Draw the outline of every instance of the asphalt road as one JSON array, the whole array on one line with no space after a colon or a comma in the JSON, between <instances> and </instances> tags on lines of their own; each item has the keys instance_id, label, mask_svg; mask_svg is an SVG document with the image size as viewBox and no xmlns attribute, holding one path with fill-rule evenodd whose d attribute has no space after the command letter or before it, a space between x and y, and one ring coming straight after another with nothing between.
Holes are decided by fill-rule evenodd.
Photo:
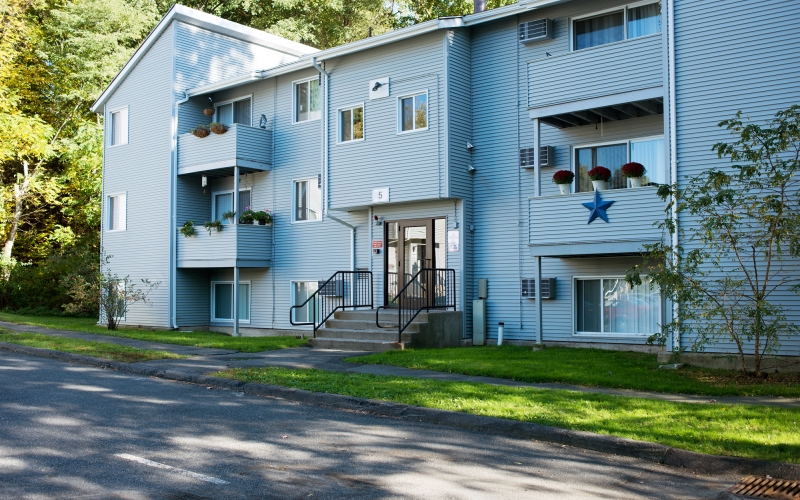
<instances>
[{"instance_id":1,"label":"asphalt road","mask_svg":"<svg viewBox=\"0 0 800 500\"><path fill-rule=\"evenodd\" d=\"M267 498L713 498L736 482L738 477L705 477L639 460L544 443L332 409L151 378L139 378L106 370L2 352L0 356L0 498L108 498L181 500Z\"/></svg>"}]
</instances>

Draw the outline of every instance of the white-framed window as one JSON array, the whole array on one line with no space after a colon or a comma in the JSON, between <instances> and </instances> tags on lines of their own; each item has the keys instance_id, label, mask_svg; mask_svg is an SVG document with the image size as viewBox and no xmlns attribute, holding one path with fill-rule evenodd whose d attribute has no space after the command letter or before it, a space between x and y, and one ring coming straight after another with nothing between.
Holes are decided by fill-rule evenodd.
<instances>
[{"instance_id":1,"label":"white-framed window","mask_svg":"<svg viewBox=\"0 0 800 500\"><path fill-rule=\"evenodd\" d=\"M224 224L230 224L228 220L223 218L223 214L229 211L233 211L233 206L234 190L212 192L212 220L220 220ZM238 210L235 211L238 218L245 210L251 209L251 189L240 189L239 194L239 202Z\"/></svg>"},{"instance_id":2,"label":"white-framed window","mask_svg":"<svg viewBox=\"0 0 800 500\"><path fill-rule=\"evenodd\" d=\"M234 283L231 281L213 281L211 293L211 313L212 321L225 322L234 320L234 304L233 291ZM246 323L250 322L251 285L249 281L239 282L238 307L239 305L239 320Z\"/></svg>"},{"instance_id":3,"label":"white-framed window","mask_svg":"<svg viewBox=\"0 0 800 500\"><path fill-rule=\"evenodd\" d=\"M316 221L321 220L322 200L322 195L319 176L315 178L297 180L293 181L293 222L299 222Z\"/></svg>"},{"instance_id":4,"label":"white-framed window","mask_svg":"<svg viewBox=\"0 0 800 500\"><path fill-rule=\"evenodd\" d=\"M126 231L126 193L118 193L116 194L108 195L106 198L106 231Z\"/></svg>"},{"instance_id":5,"label":"white-framed window","mask_svg":"<svg viewBox=\"0 0 800 500\"><path fill-rule=\"evenodd\" d=\"M641 164L645 167L646 171L642 181L643 186L666 183L667 176L663 135L612 142L575 146L573 157L573 170L575 174L575 192L590 192L594 189L588 175L588 171L597 166L603 166L611 171L612 176L607 186L611 189L629 188L629 180L622 174L621 167L628 162L636 162Z\"/></svg>"},{"instance_id":6,"label":"white-framed window","mask_svg":"<svg viewBox=\"0 0 800 500\"><path fill-rule=\"evenodd\" d=\"M644 279L642 285L632 286L626 282L624 277L575 277L574 282L575 330L576 334L591 334L637 336L650 336L659 332L661 321L661 298L657 287Z\"/></svg>"},{"instance_id":7,"label":"white-framed window","mask_svg":"<svg viewBox=\"0 0 800 500\"><path fill-rule=\"evenodd\" d=\"M398 97L398 130L400 133L409 132L427 129L429 120L428 111L428 91L419 93Z\"/></svg>"},{"instance_id":8,"label":"white-framed window","mask_svg":"<svg viewBox=\"0 0 800 500\"><path fill-rule=\"evenodd\" d=\"M346 108L339 109L339 143L364 140L364 103L358 105Z\"/></svg>"},{"instance_id":9,"label":"white-framed window","mask_svg":"<svg viewBox=\"0 0 800 500\"><path fill-rule=\"evenodd\" d=\"M617 8L598 12L572 19L572 33L571 42L572 50L579 50L606 44L653 34L661 33L661 2L654 2L649 0Z\"/></svg>"},{"instance_id":10,"label":"white-framed window","mask_svg":"<svg viewBox=\"0 0 800 500\"><path fill-rule=\"evenodd\" d=\"M318 290L318 281L291 281L290 286L291 302L292 306L304 304L309 297ZM317 319L321 313L320 303L319 302L322 298L318 300L309 302L304 306L293 310L293 321L296 323L304 323L313 322L316 315Z\"/></svg>"},{"instance_id":11,"label":"white-framed window","mask_svg":"<svg viewBox=\"0 0 800 500\"><path fill-rule=\"evenodd\" d=\"M110 111L108 114L108 146L116 146L123 145L128 143L128 107Z\"/></svg>"},{"instance_id":12,"label":"white-framed window","mask_svg":"<svg viewBox=\"0 0 800 500\"><path fill-rule=\"evenodd\" d=\"M297 123L315 120L321 118L321 88L317 77L310 79L301 81L293 82L293 101L294 117L293 122Z\"/></svg>"},{"instance_id":13,"label":"white-framed window","mask_svg":"<svg viewBox=\"0 0 800 500\"><path fill-rule=\"evenodd\" d=\"M250 96L226 101L215 104L216 113L215 111L214 121L227 125L240 124L250 126L252 125L252 98Z\"/></svg>"}]
</instances>

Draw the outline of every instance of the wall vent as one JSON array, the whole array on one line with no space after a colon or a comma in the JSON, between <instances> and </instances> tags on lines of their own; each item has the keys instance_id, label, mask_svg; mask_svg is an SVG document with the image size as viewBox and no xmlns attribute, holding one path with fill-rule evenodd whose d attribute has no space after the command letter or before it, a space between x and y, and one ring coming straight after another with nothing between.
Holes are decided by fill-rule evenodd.
<instances>
[{"instance_id":1,"label":"wall vent","mask_svg":"<svg viewBox=\"0 0 800 500\"><path fill-rule=\"evenodd\" d=\"M519 41L524 44L527 44L553 38L553 23L551 19L545 18L519 24Z\"/></svg>"},{"instance_id":2,"label":"wall vent","mask_svg":"<svg viewBox=\"0 0 800 500\"><path fill-rule=\"evenodd\" d=\"M539 156L540 167L555 167L555 148L552 146L541 146Z\"/></svg>"},{"instance_id":3,"label":"wall vent","mask_svg":"<svg viewBox=\"0 0 800 500\"><path fill-rule=\"evenodd\" d=\"M556 278L542 278L541 295L543 299L556 299ZM522 288L521 293L523 298L529 298L533 299L536 298L535 285L536 280L532 278L523 278L521 281Z\"/></svg>"},{"instance_id":4,"label":"wall vent","mask_svg":"<svg viewBox=\"0 0 800 500\"><path fill-rule=\"evenodd\" d=\"M519 155L520 167L527 168L535 168L535 163L534 148L524 148L519 150Z\"/></svg>"},{"instance_id":5,"label":"wall vent","mask_svg":"<svg viewBox=\"0 0 800 500\"><path fill-rule=\"evenodd\" d=\"M343 280L334 280L325 284L325 281L318 281L319 296L340 297L344 295L343 291L344 289Z\"/></svg>"}]
</instances>

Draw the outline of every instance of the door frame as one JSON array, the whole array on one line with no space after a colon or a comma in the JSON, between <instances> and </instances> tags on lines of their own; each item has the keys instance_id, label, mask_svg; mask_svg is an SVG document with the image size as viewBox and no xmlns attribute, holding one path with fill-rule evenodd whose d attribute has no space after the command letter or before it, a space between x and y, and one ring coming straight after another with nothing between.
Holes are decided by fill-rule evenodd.
<instances>
[{"instance_id":1,"label":"door frame","mask_svg":"<svg viewBox=\"0 0 800 500\"><path fill-rule=\"evenodd\" d=\"M388 287L389 285L389 267L388 236L390 224L397 223L398 227L397 240L397 274L398 278L397 287L397 293L404 285L399 276L404 276L405 266L404 243L404 227L415 227L426 226L426 245L428 246L430 258L426 259L430 261L430 266L436 268L437 264L435 260L436 256L435 247L435 221L441 219L446 221L446 217L431 217L429 218L400 219L384 221L383 241L384 251L383 281L384 285L383 288L384 305L389 305ZM446 242L438 242L441 244L446 244Z\"/></svg>"}]
</instances>

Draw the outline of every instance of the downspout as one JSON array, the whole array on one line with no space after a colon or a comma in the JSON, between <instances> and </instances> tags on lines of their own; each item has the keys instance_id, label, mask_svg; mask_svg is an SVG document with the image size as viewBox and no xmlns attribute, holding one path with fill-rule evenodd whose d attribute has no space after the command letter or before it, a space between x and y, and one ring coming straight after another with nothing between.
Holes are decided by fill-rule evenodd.
<instances>
[{"instance_id":1,"label":"downspout","mask_svg":"<svg viewBox=\"0 0 800 500\"><path fill-rule=\"evenodd\" d=\"M329 73L316 61L316 57L312 57L311 62L312 66L319 71L323 78L323 101L321 117L321 173L324 192L324 202L322 205L322 218L323 220L328 211L329 200L328 191L328 104L329 77Z\"/></svg>"},{"instance_id":2,"label":"downspout","mask_svg":"<svg viewBox=\"0 0 800 500\"><path fill-rule=\"evenodd\" d=\"M536 343L541 344L543 340L543 318L541 289L542 277L542 256L536 256L536 265L535 296L536 316L537 320L536 325ZM535 118L533 123L534 129L534 146L535 196L540 198L541 194L541 165L539 152L540 136L540 123L538 118Z\"/></svg>"},{"instance_id":3,"label":"downspout","mask_svg":"<svg viewBox=\"0 0 800 500\"><path fill-rule=\"evenodd\" d=\"M170 215L170 262L169 281L170 285L169 302L170 326L174 329L178 328L176 315L177 303L177 288L176 277L177 257L176 253L177 241L177 180L178 160L177 141L179 110L180 105L187 102L190 98L185 91L182 91L183 97L174 101L175 103L173 110L172 123L172 149L170 187L171 192Z\"/></svg>"},{"instance_id":4,"label":"downspout","mask_svg":"<svg viewBox=\"0 0 800 500\"><path fill-rule=\"evenodd\" d=\"M670 159L671 183L676 187L678 181L677 164L676 130L675 61L674 28L674 0L667 0L666 3L668 11L668 51L669 67L668 71L669 83L669 110L670 132ZM673 250L677 250L679 244L678 231L678 219L677 204L673 203L671 214L674 224L674 232L672 236L672 246ZM673 352L680 352L681 348L681 332L678 330L673 332L672 347ZM679 303L672 303L672 309L673 318L677 318L679 313ZM673 263L678 264L677 255L673 253Z\"/></svg>"}]
</instances>

